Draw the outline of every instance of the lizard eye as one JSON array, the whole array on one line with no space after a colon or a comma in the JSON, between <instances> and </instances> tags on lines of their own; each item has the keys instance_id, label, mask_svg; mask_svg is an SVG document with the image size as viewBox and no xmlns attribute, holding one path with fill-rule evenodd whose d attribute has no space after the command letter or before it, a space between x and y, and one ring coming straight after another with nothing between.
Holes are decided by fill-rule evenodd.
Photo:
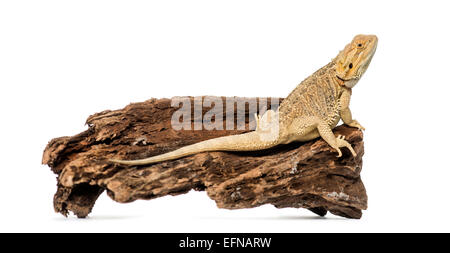
<instances>
[{"instance_id":1,"label":"lizard eye","mask_svg":"<svg viewBox=\"0 0 450 253\"><path fill-rule=\"evenodd\" d=\"M361 47L362 47L362 44L360 43L356 46Z\"/></svg>"},{"instance_id":2,"label":"lizard eye","mask_svg":"<svg viewBox=\"0 0 450 253\"><path fill-rule=\"evenodd\" d=\"M351 62L349 65L349 69L352 69L353 68L353 64Z\"/></svg>"}]
</instances>

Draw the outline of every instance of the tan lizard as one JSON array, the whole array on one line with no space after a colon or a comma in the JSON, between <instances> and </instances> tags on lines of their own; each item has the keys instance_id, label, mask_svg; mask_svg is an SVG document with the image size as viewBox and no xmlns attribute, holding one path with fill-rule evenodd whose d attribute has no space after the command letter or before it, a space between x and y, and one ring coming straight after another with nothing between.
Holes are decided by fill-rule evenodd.
<instances>
[{"instance_id":1,"label":"tan lizard","mask_svg":"<svg viewBox=\"0 0 450 253\"><path fill-rule=\"evenodd\" d=\"M290 143L296 141L308 141L320 136L333 148L338 152L338 158L342 155L340 148L347 147L355 157L356 154L351 145L341 136L336 137L331 130L336 126L340 119L348 126L364 129L352 116L349 106L351 90L359 80L368 67L376 50L378 38L374 35L357 35L331 62L314 73L298 85L281 104L277 111L269 110L261 116L256 116L257 124L256 130L247 133L211 139L183 147L174 151L140 160L109 160L116 163L132 165L144 165L178 158L206 151L251 151L267 149L277 145Z\"/></svg>"}]
</instances>

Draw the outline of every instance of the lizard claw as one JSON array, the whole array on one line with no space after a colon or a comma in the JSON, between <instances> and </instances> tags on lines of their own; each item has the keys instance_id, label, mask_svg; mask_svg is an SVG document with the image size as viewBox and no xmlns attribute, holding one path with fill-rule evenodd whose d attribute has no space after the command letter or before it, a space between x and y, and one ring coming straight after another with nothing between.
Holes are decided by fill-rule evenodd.
<instances>
[{"instance_id":1,"label":"lizard claw","mask_svg":"<svg viewBox=\"0 0 450 253\"><path fill-rule=\"evenodd\" d=\"M335 157L341 157L342 155L342 153L338 147L336 150L338 153L339 154Z\"/></svg>"},{"instance_id":2,"label":"lizard claw","mask_svg":"<svg viewBox=\"0 0 450 253\"><path fill-rule=\"evenodd\" d=\"M260 119L258 115L256 114L258 113L254 113L254 115L256 123L256 130L259 130L260 124Z\"/></svg>"},{"instance_id":3,"label":"lizard claw","mask_svg":"<svg viewBox=\"0 0 450 253\"><path fill-rule=\"evenodd\" d=\"M338 135L336 139L337 143L337 148L335 148L338 153L338 156L336 157L341 157L342 155L342 154L339 148L341 147L345 147L348 148L354 157L357 155L350 143L349 143L345 140L345 136L339 135Z\"/></svg>"}]
</instances>

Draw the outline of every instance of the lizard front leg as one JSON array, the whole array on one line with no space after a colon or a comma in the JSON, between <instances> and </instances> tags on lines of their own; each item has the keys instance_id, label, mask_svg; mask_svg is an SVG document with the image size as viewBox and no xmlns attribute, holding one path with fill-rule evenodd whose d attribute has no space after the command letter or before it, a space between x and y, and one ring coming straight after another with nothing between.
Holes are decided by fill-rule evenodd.
<instances>
[{"instance_id":1,"label":"lizard front leg","mask_svg":"<svg viewBox=\"0 0 450 253\"><path fill-rule=\"evenodd\" d=\"M353 156L356 156L356 153L352 147L351 144L346 141L344 136L335 137L334 133L333 133L331 128L326 121L321 119L317 117L301 117L294 120L289 128L288 132L294 134L294 137L290 140L305 141L310 140L315 138L319 136L323 138L328 144L338 152L338 157L342 157L341 147L345 147L349 149Z\"/></svg>"},{"instance_id":2,"label":"lizard front leg","mask_svg":"<svg viewBox=\"0 0 450 253\"><path fill-rule=\"evenodd\" d=\"M341 110L340 111L340 116L344 124L348 125L348 126L357 128L361 130L365 130L365 128L356 120L352 119L352 114L349 107L351 93L351 89L350 91L345 91L342 95L340 99Z\"/></svg>"},{"instance_id":3,"label":"lizard front leg","mask_svg":"<svg viewBox=\"0 0 450 253\"><path fill-rule=\"evenodd\" d=\"M324 121L320 121L317 126L317 128L321 137L333 148L338 152L338 156L336 157L340 157L342 156L342 152L340 150L341 147L345 147L349 149L353 156L356 156L356 153L352 147L350 143L348 143L344 138L346 137L340 135L336 138L329 125Z\"/></svg>"},{"instance_id":4,"label":"lizard front leg","mask_svg":"<svg viewBox=\"0 0 450 253\"><path fill-rule=\"evenodd\" d=\"M352 115L350 109L348 108L344 108L346 109L341 110L340 114L341 118L344 123L345 124L351 127L353 127L357 128L361 130L365 130L365 128L356 120L352 119Z\"/></svg>"}]
</instances>

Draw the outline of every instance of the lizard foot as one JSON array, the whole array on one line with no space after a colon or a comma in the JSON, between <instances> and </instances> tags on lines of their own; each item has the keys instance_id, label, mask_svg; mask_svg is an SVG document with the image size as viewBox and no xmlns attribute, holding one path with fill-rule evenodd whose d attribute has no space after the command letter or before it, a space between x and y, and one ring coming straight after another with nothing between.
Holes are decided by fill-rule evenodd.
<instances>
[{"instance_id":1,"label":"lizard foot","mask_svg":"<svg viewBox=\"0 0 450 253\"><path fill-rule=\"evenodd\" d=\"M346 125L349 125L347 126L358 128L359 130L363 130L364 132L365 128L356 120L353 120L353 121Z\"/></svg>"},{"instance_id":2,"label":"lizard foot","mask_svg":"<svg viewBox=\"0 0 450 253\"><path fill-rule=\"evenodd\" d=\"M339 148L341 147L345 147L348 148L354 157L356 156L356 153L352 147L350 143L349 143L345 140L345 136L339 135L338 135L336 139L337 145L336 149L338 153L338 156L336 157L341 157L342 155L342 153Z\"/></svg>"}]
</instances>

